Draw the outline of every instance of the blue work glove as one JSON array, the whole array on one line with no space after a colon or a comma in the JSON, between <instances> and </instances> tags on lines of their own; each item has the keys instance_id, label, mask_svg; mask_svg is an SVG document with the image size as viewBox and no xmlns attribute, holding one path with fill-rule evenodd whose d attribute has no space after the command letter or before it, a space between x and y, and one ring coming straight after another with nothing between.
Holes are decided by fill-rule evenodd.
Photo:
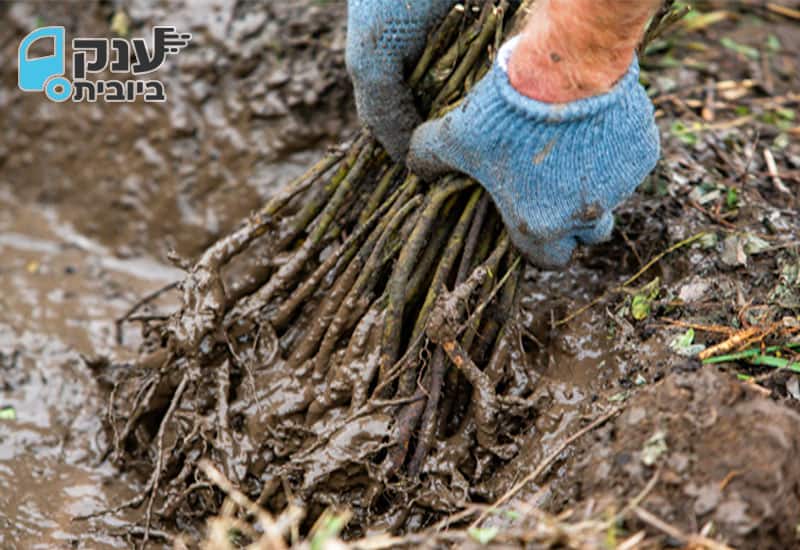
<instances>
[{"instance_id":1,"label":"blue work glove","mask_svg":"<svg viewBox=\"0 0 800 550\"><path fill-rule=\"evenodd\" d=\"M545 268L561 267L568 263L577 244L595 244L609 239L614 223L612 210L630 195L655 166L660 154L659 136L651 103L639 81L639 68L636 59L619 83L607 94L564 104L546 104L524 96L513 88L507 75L507 64L516 42L512 40L499 51L498 60L484 79L477 84L460 105L442 118L422 125L413 133L408 160L410 169L427 179L454 170L470 174L488 190L503 218L513 242L532 263Z\"/></svg>"},{"instance_id":2,"label":"blue work glove","mask_svg":"<svg viewBox=\"0 0 800 550\"><path fill-rule=\"evenodd\" d=\"M423 121L416 109L411 91L404 81L425 48L429 33L459 0L348 0L348 29L346 53L346 63L354 85L356 104L361 120L381 143L395 161L404 161L411 133Z\"/></svg>"}]
</instances>

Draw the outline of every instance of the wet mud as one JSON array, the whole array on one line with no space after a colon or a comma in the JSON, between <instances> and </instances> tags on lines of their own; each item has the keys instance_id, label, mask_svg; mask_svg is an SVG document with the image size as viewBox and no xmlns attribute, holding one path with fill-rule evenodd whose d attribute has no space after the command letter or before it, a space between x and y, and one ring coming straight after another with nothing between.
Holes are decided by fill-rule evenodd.
<instances>
[{"instance_id":1,"label":"wet mud","mask_svg":"<svg viewBox=\"0 0 800 550\"><path fill-rule=\"evenodd\" d=\"M137 321L118 328L115 321L144 296L183 278L168 256L192 258L264 200L280 184L302 172L330 142L352 128L354 117L343 63L344 3L284 3L206 2L201 10L191 2L126 2L130 35L147 37L153 24L173 23L194 34L192 45L157 73L167 86L168 101L163 104L56 104L17 89L16 48L24 35L40 25L64 25L68 36L113 36L110 26L117 5L104 2L67 3L0 2L0 287L0 409L14 416L0 420L0 548L127 547L137 514L122 512L82 522L74 518L113 508L138 494L142 480L119 471L107 460L108 440L102 428L109 393L92 369L98 357L133 358L143 339ZM156 315L175 307L177 296L168 292L139 315Z\"/></svg>"},{"instance_id":2,"label":"wet mud","mask_svg":"<svg viewBox=\"0 0 800 550\"><path fill-rule=\"evenodd\" d=\"M571 487L564 489L586 507L606 505L610 502L630 502L655 475L659 481L645 499L645 508L661 518L690 532L699 532L709 524L725 535L726 542L736 548L786 548L794 545L786 543L796 540L797 512L800 502L800 468L794 459L800 440L796 427L800 417L797 412L770 399L761 392L743 386L728 375L710 369L669 375L660 383L644 390L630 401L625 411L618 419L583 442L569 478Z\"/></svg>"},{"instance_id":3,"label":"wet mud","mask_svg":"<svg viewBox=\"0 0 800 550\"><path fill-rule=\"evenodd\" d=\"M0 422L0 545L4 548L48 548L81 545L85 547L117 547L125 540L115 536L132 517L123 515L99 521L94 529L74 522L74 517L101 511L131 497L137 491L138 481L120 473L104 460L107 444L101 422L107 396L97 385L87 361L99 353L131 353L117 345L115 321L141 293L170 282L182 274L177 270L147 257L124 259L115 257L106 247L80 234L57 217L55 210L20 202L4 188L0 216L0 253L3 259L0 275L0 408L14 413ZM138 331L125 331L132 342L138 341Z\"/></svg>"},{"instance_id":4,"label":"wet mud","mask_svg":"<svg viewBox=\"0 0 800 550\"><path fill-rule=\"evenodd\" d=\"M17 93L16 62L2 64L2 147L3 177L21 199L60 206L62 217L84 235L98 240L120 256L147 252L164 259L170 250L190 259L260 204L277 185L289 180L317 158L315 153L354 124L343 60L344 32L344 3L280 2L268 4L208 0L201 8L191 1L152 2L144 0L125 3L129 36L148 38L153 25L173 24L194 34L191 42L179 55L170 57L157 74L165 85L168 99L164 104L51 103L36 94ZM3 2L0 8L4 22L1 36L4 60L15 60L18 41L39 24L64 25L68 36L113 37L110 25L116 10L114 3L84 2L81 11L64 2Z\"/></svg>"},{"instance_id":5,"label":"wet mud","mask_svg":"<svg viewBox=\"0 0 800 550\"><path fill-rule=\"evenodd\" d=\"M800 152L795 139L774 154L792 195L777 191L757 143L772 143L781 133L752 106L759 121L689 143L671 124L689 108L683 99L659 103L666 155L656 175L618 214L619 226L611 243L582 252L563 274L522 269L513 334L506 339L502 392L516 413L503 431L509 454L490 453L474 444L475 426L443 425L414 477L393 478L390 489L375 499L374 467L384 456L397 423L382 409L348 418L366 399L382 317L369 311L353 331L351 353L334 355L320 410L308 408L307 380L314 367L290 368L278 352L293 341L289 322L280 339L244 324L232 333L231 352L253 367L248 373L222 361L194 373L186 405L172 412L184 431L161 433L162 444L174 451L194 429L208 445L208 456L230 480L271 511L278 512L299 497L312 520L330 506L354 511L347 538L388 530L396 534L420 532L467 505L493 503L590 420L616 406L624 412L561 455L547 477L527 485L509 504L515 508L531 502L555 513L571 508L586 516L624 506L656 478L640 507L691 534L713 522L713 535L738 548L786 548L795 545L800 476L794 461L798 403L792 373L775 372L755 384L738 380L735 374L765 377L761 369L733 364L720 371L676 352L672 342L685 331L663 319L706 325L775 322L796 318L799 309L796 242L800 236L796 214ZM148 482L158 424L146 419L128 441L124 461L110 453L113 437L104 423L110 398L140 400L153 372L130 378L126 369L160 344L151 324L179 307L180 294L169 290L137 311L138 322L115 324L140 298L184 277L168 257L192 260L285 184L318 160L324 148L355 129L355 119L343 64L344 2L208 3L202 11L191 3L135 1L125 4L134 36L169 18L191 27L196 42L162 70L169 98L165 105L57 105L17 91L14 63L0 66L0 407L16 417L0 420L0 547L123 547L141 539L145 505L75 521L141 496ZM168 546L175 535L201 539L206 517L220 511L221 497L203 479L188 482L180 469L198 456L175 454L165 495L191 488L189 498L158 500L150 546ZM69 35L107 36L115 6L100 1L79 14L59 4L14 2L0 4L2 59L13 59L18 40L40 22L66 25ZM656 57L647 73L654 95L663 97L703 83L709 65L732 80L764 76L762 62L737 62L728 51L708 51L707 58L690 49L700 70L659 66ZM774 33L784 48L773 56L771 98L797 92L797 27L782 22L767 29L745 16L722 27L722 35L760 46ZM648 259L701 230L718 236L669 255L633 284L563 324L557 322L635 275ZM710 179L738 189L742 207L725 209L727 190L716 199L692 192ZM167 412L170 392L182 386L179 372L155 382L153 410ZM632 316L632 301L656 276L658 291L644 320ZM650 529L656 547L678 543L641 518L626 521L625 530ZM742 257L745 243L729 239L749 233L768 238L769 249ZM235 381L228 412L216 409L218 393L231 391L224 378ZM471 393L464 380L450 377L442 387ZM451 406L454 418L466 416L469 400ZM695 343L714 344L716 335L699 332Z\"/></svg>"}]
</instances>

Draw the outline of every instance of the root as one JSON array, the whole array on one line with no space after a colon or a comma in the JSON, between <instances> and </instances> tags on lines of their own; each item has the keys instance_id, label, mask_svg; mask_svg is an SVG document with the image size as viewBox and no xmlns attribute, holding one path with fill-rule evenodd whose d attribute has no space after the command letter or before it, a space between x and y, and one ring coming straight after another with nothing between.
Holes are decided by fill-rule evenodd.
<instances>
[{"instance_id":1,"label":"root","mask_svg":"<svg viewBox=\"0 0 800 550\"><path fill-rule=\"evenodd\" d=\"M462 178L457 178L446 182L438 189L432 192L427 205L423 211L407 243L403 248L398 259L395 270L387 287L388 296L387 313L384 325L384 334L381 349L381 378L395 361L399 358L401 330L405 305L406 288L413 268L443 205L452 195L473 185L472 181Z\"/></svg>"},{"instance_id":2,"label":"root","mask_svg":"<svg viewBox=\"0 0 800 550\"><path fill-rule=\"evenodd\" d=\"M202 338L214 328L223 314L225 305L225 292L220 273L221 268L242 251L258 237L267 232L274 222L274 216L297 194L309 186L323 174L338 163L341 158L341 152L335 152L322 159L302 176L290 184L244 224L240 229L211 246L194 266L190 274L180 285L183 291L183 309L174 319L171 328L173 346L178 351L191 356L195 353Z\"/></svg>"},{"instance_id":3,"label":"root","mask_svg":"<svg viewBox=\"0 0 800 550\"><path fill-rule=\"evenodd\" d=\"M156 463L151 480L148 484L149 490L149 498L147 504L145 515L145 527L143 537L143 547L149 538L152 516L152 510L154 502L156 498L163 467L164 467L165 452L163 447L164 433L178 405L189 382L189 373L185 374L177 388L169 407L163 418L158 432L156 449L157 453Z\"/></svg>"}]
</instances>

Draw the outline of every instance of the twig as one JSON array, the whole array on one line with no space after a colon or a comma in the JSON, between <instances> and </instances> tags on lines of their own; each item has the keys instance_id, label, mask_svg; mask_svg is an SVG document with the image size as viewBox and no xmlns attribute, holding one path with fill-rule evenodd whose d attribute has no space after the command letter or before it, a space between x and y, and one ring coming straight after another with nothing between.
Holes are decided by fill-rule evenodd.
<instances>
[{"instance_id":1,"label":"twig","mask_svg":"<svg viewBox=\"0 0 800 550\"><path fill-rule=\"evenodd\" d=\"M720 216L710 211L702 206L694 200L689 201L690 206L694 208L706 216L711 220L716 223L726 228L734 231L737 229L736 225L726 220Z\"/></svg>"},{"instance_id":2,"label":"twig","mask_svg":"<svg viewBox=\"0 0 800 550\"><path fill-rule=\"evenodd\" d=\"M170 405L161 422L157 436L157 457L152 476L149 489L150 496L147 505L145 516L145 525L142 545L143 549L149 538L149 534L152 516L152 509L156 496L163 466L164 455L163 444L164 434L173 414L176 409L189 382L190 376L187 372L182 378L174 394Z\"/></svg>"},{"instance_id":3,"label":"twig","mask_svg":"<svg viewBox=\"0 0 800 550\"><path fill-rule=\"evenodd\" d=\"M772 12L786 17L792 19L800 21L800 11L789 7L773 3L767 3L767 9Z\"/></svg>"},{"instance_id":4,"label":"twig","mask_svg":"<svg viewBox=\"0 0 800 550\"><path fill-rule=\"evenodd\" d=\"M750 79L740 81L726 80L716 82L713 86L717 92L739 89L748 89L756 88L759 84L756 80ZM707 84L701 84L685 88L676 93L675 92L658 96L653 99L653 103L657 106L663 103L672 101L678 97L677 93L689 95L697 92L701 92L707 89Z\"/></svg>"},{"instance_id":5,"label":"twig","mask_svg":"<svg viewBox=\"0 0 800 550\"><path fill-rule=\"evenodd\" d=\"M147 492L146 488L142 493L128 500L113 507L100 510L86 514L77 515L72 517L70 521L84 521L116 513L125 509L134 509L139 507L144 502Z\"/></svg>"},{"instance_id":6,"label":"twig","mask_svg":"<svg viewBox=\"0 0 800 550\"><path fill-rule=\"evenodd\" d=\"M673 245L666 250L659 254L642 267L638 272L619 286L611 290L604 293L599 297L562 319L554 323L555 328L561 326L569 322L598 304L601 303L611 295L621 292L637 280L652 267L668 255L682 248L690 245L704 237L708 232L702 232L683 240Z\"/></svg>"},{"instance_id":7,"label":"twig","mask_svg":"<svg viewBox=\"0 0 800 550\"><path fill-rule=\"evenodd\" d=\"M719 325L704 325L666 318L661 318L660 320L666 323L683 328L689 328L700 331L723 334L729 336L736 332L736 330L732 328Z\"/></svg>"},{"instance_id":8,"label":"twig","mask_svg":"<svg viewBox=\"0 0 800 550\"><path fill-rule=\"evenodd\" d=\"M123 315L115 320L116 332L116 338L118 345L122 345L123 343L122 325L139 309L146 304L156 299L163 294L177 288L181 281L174 281L146 295L133 304Z\"/></svg>"},{"instance_id":9,"label":"twig","mask_svg":"<svg viewBox=\"0 0 800 550\"><path fill-rule=\"evenodd\" d=\"M644 262L637 249L635 243L632 242L627 233L627 232L621 229L619 231L623 239L626 244L631 250L635 257L639 266L643 266Z\"/></svg>"},{"instance_id":10,"label":"twig","mask_svg":"<svg viewBox=\"0 0 800 550\"><path fill-rule=\"evenodd\" d=\"M260 526L264 531L271 548L280 549L287 548L283 538L283 534L272 516L265 510L256 504L240 491L207 459L202 459L198 464L198 468L235 503L250 514L256 518Z\"/></svg>"},{"instance_id":11,"label":"twig","mask_svg":"<svg viewBox=\"0 0 800 550\"><path fill-rule=\"evenodd\" d=\"M654 528L658 529L666 534L691 548L696 547L706 548L710 550L734 550L725 544L720 543L701 535L688 535L684 533L677 528L667 523L648 511L636 505L632 510L640 520Z\"/></svg>"},{"instance_id":12,"label":"twig","mask_svg":"<svg viewBox=\"0 0 800 550\"><path fill-rule=\"evenodd\" d=\"M131 525L120 531L94 531L99 533L121 538L128 538L130 543L130 537L136 537L143 536L145 530L142 526L136 525ZM150 537L164 540L167 543L171 545L176 543L177 537L165 531L151 529L149 532Z\"/></svg>"},{"instance_id":13,"label":"twig","mask_svg":"<svg viewBox=\"0 0 800 550\"><path fill-rule=\"evenodd\" d=\"M776 189L780 192L785 194L792 195L791 190L784 184L779 175L777 165L774 157L770 149L765 147L763 151L763 155L767 166L768 172Z\"/></svg>"},{"instance_id":14,"label":"twig","mask_svg":"<svg viewBox=\"0 0 800 550\"><path fill-rule=\"evenodd\" d=\"M511 488L502 496L489 508L482 512L480 516L472 523L471 527L476 527L490 514L513 497L529 483L534 481L551 466L566 449L576 441L585 435L596 429L617 415L622 411L622 407L615 407L592 422L568 438L540 463L539 466Z\"/></svg>"},{"instance_id":15,"label":"twig","mask_svg":"<svg viewBox=\"0 0 800 550\"><path fill-rule=\"evenodd\" d=\"M731 335L728 339L705 350L698 354L699 360L705 360L714 356L727 353L737 348L741 348L751 343L754 339L758 341L762 340L774 332L781 326L778 322L766 327L757 326L746 328Z\"/></svg>"},{"instance_id":16,"label":"twig","mask_svg":"<svg viewBox=\"0 0 800 550\"><path fill-rule=\"evenodd\" d=\"M652 491L655 487L660 479L661 475L661 468L659 468L651 478L641 492L635 496L623 509L619 514L609 522L609 527L615 523L619 522L633 510L639 506Z\"/></svg>"},{"instance_id":17,"label":"twig","mask_svg":"<svg viewBox=\"0 0 800 550\"><path fill-rule=\"evenodd\" d=\"M493 301L497 294L505 285L511 276L521 265L521 259L518 255L502 278L494 287L489 294L486 299L481 302L475 309L468 319L461 326L458 331L459 335L470 326L474 326L476 320L480 317L487 306Z\"/></svg>"}]
</instances>

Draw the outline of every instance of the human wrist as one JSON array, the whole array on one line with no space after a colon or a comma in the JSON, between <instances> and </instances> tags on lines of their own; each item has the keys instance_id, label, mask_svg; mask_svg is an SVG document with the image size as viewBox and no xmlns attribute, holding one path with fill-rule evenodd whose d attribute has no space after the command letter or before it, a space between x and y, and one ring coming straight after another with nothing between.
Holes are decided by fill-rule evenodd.
<instances>
[{"instance_id":1,"label":"human wrist","mask_svg":"<svg viewBox=\"0 0 800 550\"><path fill-rule=\"evenodd\" d=\"M508 73L512 86L523 95L546 103L565 103L603 94L609 91L626 72L633 60L636 46L640 40L647 18L640 14L624 18L624 25L615 19L616 15L600 0L541 0L536 6L509 60Z\"/></svg>"}]
</instances>

